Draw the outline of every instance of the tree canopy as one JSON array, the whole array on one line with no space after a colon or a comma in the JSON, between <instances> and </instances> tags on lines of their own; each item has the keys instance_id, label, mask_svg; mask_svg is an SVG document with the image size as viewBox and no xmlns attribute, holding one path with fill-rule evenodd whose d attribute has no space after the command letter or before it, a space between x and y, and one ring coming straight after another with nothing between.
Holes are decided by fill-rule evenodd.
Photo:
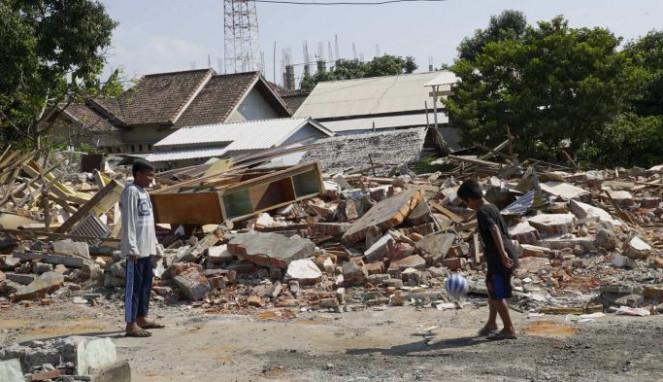
<instances>
[{"instance_id":1,"label":"tree canopy","mask_svg":"<svg viewBox=\"0 0 663 382\"><path fill-rule=\"evenodd\" d=\"M37 129L39 121L49 109L61 102L74 98L84 90L94 85L105 63L104 51L110 44L112 31L116 24L107 14L102 3L90 0L0 0L0 74L0 131L5 141L30 141L37 145L39 133Z\"/></svg>"},{"instance_id":2,"label":"tree canopy","mask_svg":"<svg viewBox=\"0 0 663 382\"><path fill-rule=\"evenodd\" d=\"M404 57L389 55L384 55L373 58L370 62L361 62L357 60L339 60L332 69L323 72L319 72L310 77L302 79L301 87L303 92L307 93L311 91L318 82L326 81L373 77L393 75L413 72L417 69L417 65L412 57Z\"/></svg>"},{"instance_id":3,"label":"tree canopy","mask_svg":"<svg viewBox=\"0 0 663 382\"><path fill-rule=\"evenodd\" d=\"M601 149L607 136L621 137L622 141L634 135L634 120L621 114L633 106L634 96L653 76L636 61L651 62L652 68L656 67L657 59L641 52L648 50L653 41L633 43L631 55L619 50L621 39L605 28L570 28L567 20L560 16L548 21L541 21L534 26L523 24L524 18L519 12L507 11L501 15L492 18L488 28L463 41L459 48L459 57L451 68L460 79L450 96L444 100L453 125L462 129L467 144L480 143L486 145L497 144L506 138L508 128L517 137L515 148L519 154L553 160L563 148L578 159L597 160L602 156ZM640 97L640 109L647 108L657 97ZM614 130L620 121L628 127L620 131ZM648 120L647 129L652 130L655 123ZM656 94L652 88L650 94Z\"/></svg>"}]
</instances>

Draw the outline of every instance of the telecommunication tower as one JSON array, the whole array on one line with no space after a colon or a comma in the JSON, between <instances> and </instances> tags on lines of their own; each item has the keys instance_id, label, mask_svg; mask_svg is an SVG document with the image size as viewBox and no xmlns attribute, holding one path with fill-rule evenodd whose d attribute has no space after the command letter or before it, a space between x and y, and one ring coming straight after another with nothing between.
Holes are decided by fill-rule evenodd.
<instances>
[{"instance_id":1,"label":"telecommunication tower","mask_svg":"<svg viewBox=\"0 0 663 382\"><path fill-rule=\"evenodd\" d=\"M262 64L257 15L255 1L251 0L224 0L224 51L225 69L226 73L233 73L251 71L262 71Z\"/></svg>"}]
</instances>

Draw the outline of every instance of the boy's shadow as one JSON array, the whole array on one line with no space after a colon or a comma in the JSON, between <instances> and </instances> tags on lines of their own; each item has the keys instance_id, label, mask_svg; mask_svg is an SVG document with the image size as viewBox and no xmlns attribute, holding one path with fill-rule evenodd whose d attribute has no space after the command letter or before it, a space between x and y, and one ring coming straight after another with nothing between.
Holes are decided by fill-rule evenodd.
<instances>
[{"instance_id":1,"label":"boy's shadow","mask_svg":"<svg viewBox=\"0 0 663 382\"><path fill-rule=\"evenodd\" d=\"M419 341L411 343L392 346L391 348L376 348L354 349L345 350L347 355L361 355L375 353L380 353L384 355L420 357L430 356L433 354L427 354L424 352L433 352L439 350L453 349L479 345L483 343L490 342L484 337L470 336L472 337L462 337L437 341L430 343L426 341ZM416 353L424 353L422 354L414 354Z\"/></svg>"}]
</instances>

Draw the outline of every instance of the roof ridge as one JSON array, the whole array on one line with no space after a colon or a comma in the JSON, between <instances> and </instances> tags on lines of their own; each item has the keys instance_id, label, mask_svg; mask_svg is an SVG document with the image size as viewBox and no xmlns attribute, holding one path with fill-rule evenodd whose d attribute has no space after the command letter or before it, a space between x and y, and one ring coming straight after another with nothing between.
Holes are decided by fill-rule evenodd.
<instances>
[{"instance_id":1,"label":"roof ridge","mask_svg":"<svg viewBox=\"0 0 663 382\"><path fill-rule=\"evenodd\" d=\"M199 69L193 69L177 71L168 72L164 72L147 74L141 76L141 79L147 77L152 77L169 75L180 74L190 73L197 72L204 72L204 71L216 73L213 68L203 68Z\"/></svg>"},{"instance_id":2,"label":"roof ridge","mask_svg":"<svg viewBox=\"0 0 663 382\"><path fill-rule=\"evenodd\" d=\"M215 126L220 125L234 125L256 123L266 123L276 121L286 121L284 120L293 121L303 121L313 119L309 117L288 117L284 118L268 118L249 120L242 121L224 122L219 122L206 124L185 126L181 127L181 129L194 128L199 128Z\"/></svg>"},{"instance_id":3,"label":"roof ridge","mask_svg":"<svg viewBox=\"0 0 663 382\"><path fill-rule=\"evenodd\" d=\"M211 79L214 75L214 71L210 68L208 72L199 82L199 85L193 89L191 93L187 95L186 99L179 105L174 114L169 120L174 126L177 121L184 113L186 108L184 107L191 104L203 90L207 85Z\"/></svg>"},{"instance_id":4,"label":"roof ridge","mask_svg":"<svg viewBox=\"0 0 663 382\"><path fill-rule=\"evenodd\" d=\"M248 71L246 72L226 73L217 73L212 76L213 77L227 77L245 75L253 75L261 73L258 71Z\"/></svg>"},{"instance_id":5,"label":"roof ridge","mask_svg":"<svg viewBox=\"0 0 663 382\"><path fill-rule=\"evenodd\" d=\"M384 79L390 77L406 77L418 75L437 74L444 72L451 72L447 70L442 70L440 71L431 71L425 72L409 73L405 73L390 75L375 76L358 78L342 79L333 80L327 81L322 81L318 83L320 84L339 82L361 81L379 79Z\"/></svg>"}]
</instances>

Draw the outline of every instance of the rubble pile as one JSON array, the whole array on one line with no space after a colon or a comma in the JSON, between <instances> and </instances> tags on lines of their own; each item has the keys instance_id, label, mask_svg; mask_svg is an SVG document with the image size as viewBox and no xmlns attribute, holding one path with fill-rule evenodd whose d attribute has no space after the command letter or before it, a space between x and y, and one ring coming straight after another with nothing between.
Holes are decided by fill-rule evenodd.
<instances>
[{"instance_id":1,"label":"rubble pile","mask_svg":"<svg viewBox=\"0 0 663 382\"><path fill-rule=\"evenodd\" d=\"M131 370L127 361L118 361L115 346L110 338L73 336L61 338L44 340L35 340L20 344L11 345L0 349L0 380L7 382L42 381L55 380L77 382L89 381L102 382L129 382L131 378Z\"/></svg>"},{"instance_id":2,"label":"rubble pile","mask_svg":"<svg viewBox=\"0 0 663 382\"><path fill-rule=\"evenodd\" d=\"M157 234L165 250L155 264L154 299L168 303L186 301L209 312L253 312L258 309L329 310L338 312L392 305L432 306L441 309L459 307L443 290L444 279L452 272L461 272L471 281L470 296L485 296L485 264L475 216L455 195L462 178L477 177L483 185L487 200L499 207L521 252L520 267L515 271L513 308L524 312L589 314L599 312L641 315L663 311L663 242L659 239L663 230L663 166L650 169L572 170L541 163L488 162L489 157L449 156L444 160L461 164L450 173L404 174L393 178L343 173L318 175L316 166L254 171L244 167L226 168L214 175L196 168L159 175L156 191L164 199L163 190L176 190L176 197L207 198L210 190L218 192L223 205L218 214L228 220L204 224L200 214L192 217L201 224L181 222L182 212L170 216L161 204L157 215L168 216L169 223L158 221ZM76 204L71 200L46 213L43 202L56 197L48 192L31 193L35 199L26 205L15 202L24 192L16 192L12 203L2 207L6 213L29 215L37 222L3 230L0 260L0 293L4 304L35 301L51 303L59 297L73 297L94 303L100 292L115 290L118 297L124 285L124 262L118 250L117 189L103 172L78 176L80 183L58 183L63 187L89 193ZM73 232L96 218L104 229L84 235ZM239 182L232 192L218 187L232 175ZM40 166L31 184L55 184L56 178L45 182ZM236 195L253 186L246 200ZM13 193L12 187L4 187L5 198ZM13 171L29 178L29 171Z\"/></svg>"}]
</instances>

